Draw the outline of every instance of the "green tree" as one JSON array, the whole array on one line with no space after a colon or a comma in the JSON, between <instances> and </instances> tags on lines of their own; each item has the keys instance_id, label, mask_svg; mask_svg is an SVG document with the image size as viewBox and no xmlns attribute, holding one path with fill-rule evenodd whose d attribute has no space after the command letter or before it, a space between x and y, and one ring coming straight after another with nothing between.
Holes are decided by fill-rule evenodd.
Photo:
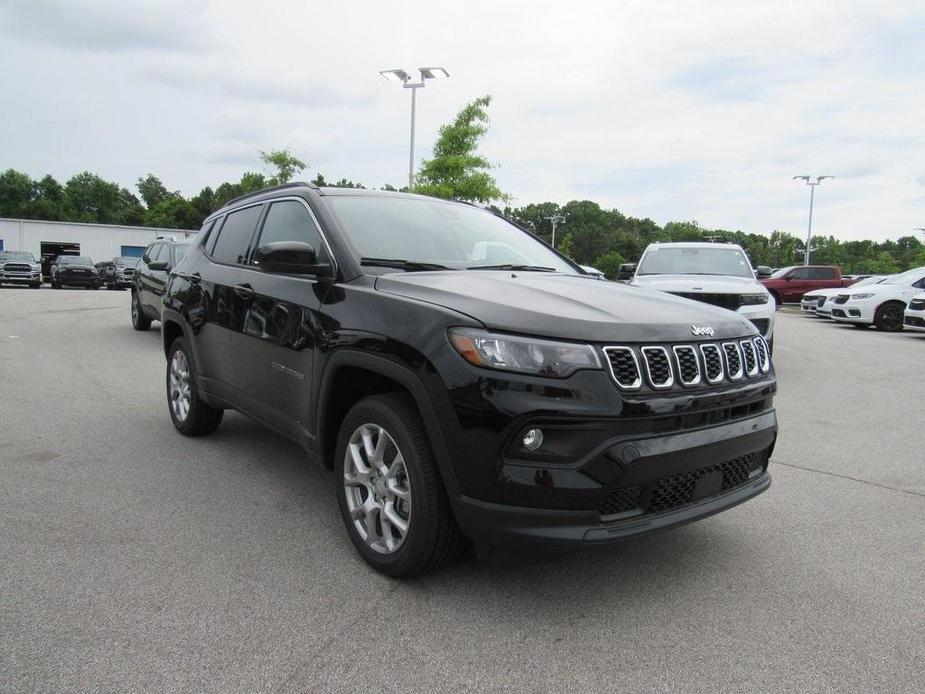
<instances>
[{"instance_id":1,"label":"green tree","mask_svg":"<svg viewBox=\"0 0 925 694\"><path fill-rule=\"evenodd\" d=\"M50 175L46 175L34 184L34 197L30 217L36 219L57 221L66 218L68 214L66 197L64 187Z\"/></svg>"},{"instance_id":2,"label":"green tree","mask_svg":"<svg viewBox=\"0 0 925 694\"><path fill-rule=\"evenodd\" d=\"M172 196L178 195L167 190L159 178L149 172L145 177L138 179L136 186L146 207L150 210L153 209Z\"/></svg>"},{"instance_id":3,"label":"green tree","mask_svg":"<svg viewBox=\"0 0 925 694\"><path fill-rule=\"evenodd\" d=\"M191 230L200 228L204 218L190 200L179 196L170 196L159 203L154 207L147 210L144 217L144 226Z\"/></svg>"},{"instance_id":4,"label":"green tree","mask_svg":"<svg viewBox=\"0 0 925 694\"><path fill-rule=\"evenodd\" d=\"M110 224L139 224L143 221L144 209L138 199L125 188L121 188L118 184L106 181L97 175L85 171L70 178L64 187L69 213L70 221Z\"/></svg>"},{"instance_id":5,"label":"green tree","mask_svg":"<svg viewBox=\"0 0 925 694\"><path fill-rule=\"evenodd\" d=\"M31 214L33 195L33 180L26 174L15 170L11 168L0 174L0 217L21 218L31 218Z\"/></svg>"},{"instance_id":6,"label":"green tree","mask_svg":"<svg viewBox=\"0 0 925 694\"><path fill-rule=\"evenodd\" d=\"M618 251L612 251L594 260L590 265L603 272L606 278L612 280L617 279L620 265L626 262L623 256Z\"/></svg>"},{"instance_id":7,"label":"green tree","mask_svg":"<svg viewBox=\"0 0 925 694\"><path fill-rule=\"evenodd\" d=\"M307 167L306 163L292 154L288 149L282 149L280 150L272 150L268 152L262 151L258 154L261 160L266 166L274 168L276 173L268 181L269 185L276 185L289 182L295 174L299 173Z\"/></svg>"},{"instance_id":8,"label":"green tree","mask_svg":"<svg viewBox=\"0 0 925 694\"><path fill-rule=\"evenodd\" d=\"M502 192L489 172L494 167L487 159L477 153L478 142L488 129L487 109L491 102L491 96L484 96L473 101L462 108L453 122L442 126L433 148L433 157L423 162L415 180L414 192L445 198L488 203L495 200L507 201L508 196Z\"/></svg>"},{"instance_id":9,"label":"green tree","mask_svg":"<svg viewBox=\"0 0 925 694\"><path fill-rule=\"evenodd\" d=\"M560 243L559 241L557 250L564 255L572 259L573 255L572 238L570 234L564 234L561 241Z\"/></svg>"}]
</instances>

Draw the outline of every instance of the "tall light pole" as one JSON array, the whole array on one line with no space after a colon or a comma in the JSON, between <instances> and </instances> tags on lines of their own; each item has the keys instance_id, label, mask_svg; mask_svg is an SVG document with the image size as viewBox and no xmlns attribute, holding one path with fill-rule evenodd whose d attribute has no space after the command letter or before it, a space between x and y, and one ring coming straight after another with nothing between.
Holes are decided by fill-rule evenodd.
<instances>
[{"instance_id":1,"label":"tall light pole","mask_svg":"<svg viewBox=\"0 0 925 694\"><path fill-rule=\"evenodd\" d=\"M555 237L557 224L565 221L565 216L560 214L556 214L554 215L547 216L543 218L550 221L552 226L551 245L555 249Z\"/></svg>"},{"instance_id":2,"label":"tall light pole","mask_svg":"<svg viewBox=\"0 0 925 694\"><path fill-rule=\"evenodd\" d=\"M816 186L820 185L822 180L836 177L830 175L816 176L814 181L812 176L806 175L793 176L793 180L804 180L806 184L811 187L808 228L806 244L805 248L804 265L809 265L811 248L810 248L812 228L812 220L814 196L814 191Z\"/></svg>"},{"instance_id":3,"label":"tall light pole","mask_svg":"<svg viewBox=\"0 0 925 694\"><path fill-rule=\"evenodd\" d=\"M420 77L417 82L413 82L410 74L402 69L395 69L380 71L381 75L389 81L402 82L403 88L411 89L411 119L408 186L410 190L413 186L414 158L415 118L416 106L416 93L417 89L424 87L426 79L441 79L449 77L449 73L442 67L419 68Z\"/></svg>"}]
</instances>

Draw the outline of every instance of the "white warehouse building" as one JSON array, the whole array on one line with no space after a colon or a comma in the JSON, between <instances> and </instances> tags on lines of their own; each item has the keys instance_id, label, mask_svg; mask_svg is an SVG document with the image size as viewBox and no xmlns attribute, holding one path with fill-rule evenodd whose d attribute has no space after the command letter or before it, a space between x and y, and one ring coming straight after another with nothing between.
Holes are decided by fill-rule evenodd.
<instances>
[{"instance_id":1,"label":"white warehouse building","mask_svg":"<svg viewBox=\"0 0 925 694\"><path fill-rule=\"evenodd\" d=\"M145 248L160 235L171 235L178 238L195 235L196 231L143 227L0 218L0 250L30 252L37 258L41 257L43 275L47 276L51 261L58 255L78 255L91 257L95 263L121 256L140 257Z\"/></svg>"}]
</instances>

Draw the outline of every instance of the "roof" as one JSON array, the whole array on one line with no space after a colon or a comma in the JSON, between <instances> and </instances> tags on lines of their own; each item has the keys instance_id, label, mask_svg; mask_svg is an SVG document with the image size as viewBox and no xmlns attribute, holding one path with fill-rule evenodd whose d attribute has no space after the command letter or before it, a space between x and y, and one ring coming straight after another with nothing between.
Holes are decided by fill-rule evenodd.
<instances>
[{"instance_id":1,"label":"roof","mask_svg":"<svg viewBox=\"0 0 925 694\"><path fill-rule=\"evenodd\" d=\"M730 242L719 242L715 243L711 242L699 242L690 241L668 242L661 242L657 241L650 244L650 246L665 246L682 247L697 248L724 247L722 246L741 248L738 244Z\"/></svg>"}]
</instances>

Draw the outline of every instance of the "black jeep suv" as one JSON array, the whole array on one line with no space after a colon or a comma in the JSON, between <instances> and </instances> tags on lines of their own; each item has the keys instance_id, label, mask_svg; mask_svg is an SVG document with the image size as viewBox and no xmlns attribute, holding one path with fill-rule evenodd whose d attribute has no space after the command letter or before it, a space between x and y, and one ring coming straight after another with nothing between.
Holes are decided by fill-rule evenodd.
<instances>
[{"instance_id":1,"label":"black jeep suv","mask_svg":"<svg viewBox=\"0 0 925 694\"><path fill-rule=\"evenodd\" d=\"M227 407L244 412L303 445L311 455L334 469L336 493L348 534L365 561L390 576L410 576L445 563L468 537L481 552L506 546L571 547L601 544L696 520L741 503L770 487L767 465L778 431L772 400L777 388L767 346L752 324L736 313L658 292L593 279L565 257L503 218L474 206L412 195L291 184L236 199L207 219L200 235L170 275L161 313L169 414L180 433L200 436L216 430Z\"/></svg>"},{"instance_id":2,"label":"black jeep suv","mask_svg":"<svg viewBox=\"0 0 925 694\"><path fill-rule=\"evenodd\" d=\"M91 258L83 256L60 255L55 258L50 267L50 281L52 288L59 289L65 286L82 286L86 289L98 289L101 285L100 275Z\"/></svg>"},{"instance_id":3,"label":"black jeep suv","mask_svg":"<svg viewBox=\"0 0 925 694\"><path fill-rule=\"evenodd\" d=\"M146 248L141 258L133 268L129 286L131 290L131 318L133 326L136 330L145 331L151 327L152 320L159 320L163 297L170 271L183 257L190 245L188 240L178 240L171 236L160 237Z\"/></svg>"}]
</instances>

